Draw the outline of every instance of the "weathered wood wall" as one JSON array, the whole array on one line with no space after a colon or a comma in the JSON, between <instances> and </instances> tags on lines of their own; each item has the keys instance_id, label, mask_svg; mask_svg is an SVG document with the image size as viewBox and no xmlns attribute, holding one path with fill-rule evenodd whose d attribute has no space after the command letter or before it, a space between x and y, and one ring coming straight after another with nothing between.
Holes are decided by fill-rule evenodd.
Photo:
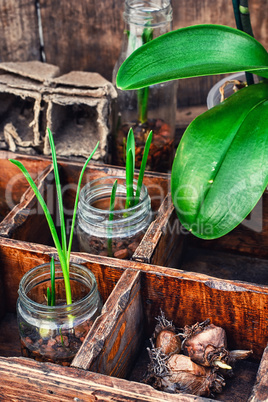
<instances>
[{"instance_id":1,"label":"weathered wood wall","mask_svg":"<svg viewBox=\"0 0 268 402\"><path fill-rule=\"evenodd\" d=\"M47 62L58 65L63 73L75 70L97 71L111 81L112 70L120 50L121 40L124 25L122 16L124 5L124 0L79 0L39 0L40 11L44 42L44 49ZM40 46L36 0L2 0L0 4L0 61L22 61L40 59ZM173 29L199 23L218 23L235 26L231 0L173 0L173 8L174 12ZM217 77L190 79L179 82L178 96L180 104L199 104L204 102L207 91L213 82L217 81ZM251 12L253 29L256 37L268 49L268 32L266 23L268 19L268 0L249 0Z\"/></svg>"}]
</instances>

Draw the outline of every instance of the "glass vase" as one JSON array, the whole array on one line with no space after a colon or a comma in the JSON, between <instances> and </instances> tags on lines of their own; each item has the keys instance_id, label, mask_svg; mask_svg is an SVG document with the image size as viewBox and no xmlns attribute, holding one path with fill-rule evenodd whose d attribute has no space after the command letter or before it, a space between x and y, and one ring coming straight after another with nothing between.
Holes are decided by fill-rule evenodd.
<instances>
[{"instance_id":1,"label":"glass vase","mask_svg":"<svg viewBox=\"0 0 268 402\"><path fill-rule=\"evenodd\" d=\"M136 150L135 167L140 168L145 143L150 131L153 130L153 138L147 163L147 169L152 171L167 172L171 170L174 154L174 141L176 110L176 99L177 85L176 81L170 81L138 90L124 91L117 89L117 99L115 103L114 112L112 152L112 160L114 164L121 166L125 166L125 152L126 138L129 130L132 126L134 132L136 144ZM171 30L172 16L172 9L170 0L157 0L151 1L141 0L126 0L124 15L125 27L121 52L113 71L113 82L116 86L116 76L119 68L123 62L132 52L145 43Z\"/></svg>"},{"instance_id":2,"label":"glass vase","mask_svg":"<svg viewBox=\"0 0 268 402\"><path fill-rule=\"evenodd\" d=\"M139 203L133 207L125 209L126 193L125 177L111 176L97 179L90 182L84 186L80 193L77 216L77 233L80 249L80 251L123 259L130 259L139 244L147 229L152 219L151 201L146 188L143 184L142 186ZM111 193L113 184L116 179L118 181L116 194L115 207L112 220L109 219L110 213L109 209ZM136 190L136 180L134 180L134 190Z\"/></svg>"},{"instance_id":3,"label":"glass vase","mask_svg":"<svg viewBox=\"0 0 268 402\"><path fill-rule=\"evenodd\" d=\"M72 304L67 305L65 299L65 287L61 267L59 263L55 262L55 272L56 306L48 306L46 298L47 292L47 287L50 287L50 265L49 263L38 266L27 272L20 281L19 290L19 296L17 304L17 316L22 354L25 357L29 357L42 362L51 362L67 366L69 366L80 347L85 337L92 325L95 319L101 312L102 304L95 277L92 272L82 265L71 264L69 272L72 292Z\"/></svg>"}]
</instances>

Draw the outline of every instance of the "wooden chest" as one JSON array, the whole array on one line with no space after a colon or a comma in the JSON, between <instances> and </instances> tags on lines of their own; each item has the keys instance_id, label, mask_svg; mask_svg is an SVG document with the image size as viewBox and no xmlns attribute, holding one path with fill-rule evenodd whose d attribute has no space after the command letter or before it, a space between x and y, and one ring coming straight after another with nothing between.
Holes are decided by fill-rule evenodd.
<instances>
[{"instance_id":1,"label":"wooden chest","mask_svg":"<svg viewBox=\"0 0 268 402\"><path fill-rule=\"evenodd\" d=\"M169 195L169 175L146 174L145 184L149 187L155 218L138 247L132 261L122 260L83 253L74 248L72 261L86 265L95 274L104 304L101 316L96 320L70 367L63 367L48 363L40 363L20 356L20 348L15 311L19 281L25 272L37 265L48 261L56 253L41 215L36 213L36 201L21 176L17 182L15 168L7 159L8 155L3 153L0 161L3 177L0 187L2 221L0 225L0 379L0 400L7 401L67 401L193 401L210 399L183 394L170 394L158 391L141 382L149 361L147 348L161 310L179 328L209 319L226 330L229 349L252 349L253 357L237 365L234 378L228 380L223 393L215 395L214 401L263 401L268 399L266 370L267 366L267 316L268 288L265 279L266 250L265 243L265 227L259 234L243 224L227 237L214 242L202 242L187 235L178 224ZM38 174L39 185L45 187L53 205L53 179L50 160L26 157L20 157L33 174ZM64 183L76 182L81 167L80 163L60 161L61 173ZM118 172L118 168L91 164L88 170L89 178ZM66 204L68 208L72 205L74 194L66 192ZM10 189L7 199L6 187ZM265 195L263 201L265 215Z\"/></svg>"}]
</instances>

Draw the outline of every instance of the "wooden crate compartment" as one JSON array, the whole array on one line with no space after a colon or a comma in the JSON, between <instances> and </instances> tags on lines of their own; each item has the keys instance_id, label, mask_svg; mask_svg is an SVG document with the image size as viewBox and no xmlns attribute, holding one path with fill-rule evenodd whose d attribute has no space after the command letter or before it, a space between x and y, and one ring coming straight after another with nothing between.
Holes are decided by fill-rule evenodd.
<instances>
[{"instance_id":1,"label":"wooden crate compartment","mask_svg":"<svg viewBox=\"0 0 268 402\"><path fill-rule=\"evenodd\" d=\"M21 198L24 193L28 188L28 184L22 173L18 169L16 166L11 163L8 159L11 158L17 158L17 154L12 154L14 153L4 151L0 151L0 168L1 172L0 189L0 221L20 202ZM26 156L21 155L20 159L24 164L31 174L35 180L39 174L50 164L49 160L38 158L34 158Z\"/></svg>"},{"instance_id":2,"label":"wooden crate compartment","mask_svg":"<svg viewBox=\"0 0 268 402\"><path fill-rule=\"evenodd\" d=\"M29 188L26 192L20 204L16 205L13 209L0 225L0 235L14 239L34 243L53 246L52 240L46 220L42 210L35 197L33 191ZM78 162L74 162L59 160L59 166L65 211L67 232L70 226L76 187L83 163ZM159 174L147 172L144 178L144 183L147 187L151 200L153 215L153 220L157 215L160 207L168 192L169 178L168 174ZM52 165L50 163L46 168L39 176L39 185L53 216L57 228L59 229L59 222L58 209L56 205L56 192ZM114 175L125 176L125 169L114 167L107 165L90 164L84 174L82 186L91 180L106 176ZM80 251L76 237L74 237L73 246L73 251ZM12 170L16 169L17 173L21 173L18 168L7 162L11 166Z\"/></svg>"},{"instance_id":3,"label":"wooden crate compartment","mask_svg":"<svg viewBox=\"0 0 268 402\"><path fill-rule=\"evenodd\" d=\"M194 236L184 229L180 224L173 206L169 194L162 204L156 220L152 223L151 228L144 236L143 241L137 249L133 256L137 261L146 262L174 268L178 268L187 271L201 273L224 279L246 281L261 284L268 285L268 277L267 273L268 255L268 193L266 190L260 201L248 217L236 228L228 234L218 239L212 240L203 240Z\"/></svg>"},{"instance_id":4,"label":"wooden crate compartment","mask_svg":"<svg viewBox=\"0 0 268 402\"><path fill-rule=\"evenodd\" d=\"M83 253L72 253L72 261L86 264L96 276L101 294L105 302L102 315L98 317L73 361L71 368L66 368L47 363L38 363L26 358L17 358L19 351L15 344L3 344L3 336L8 337L8 331L15 332L14 320L8 325L10 315L14 313L18 282L24 271L41 262L47 262L56 249L50 247L34 245L16 240L0 238L0 255L1 277L5 292L5 309L1 322L1 344L0 372L1 378L0 391L11 400L33 400L33 395L42 394L42 400L65 401L75 398L96 397L101 400L174 401L206 401L211 399L182 394L172 395L157 391L148 385L139 382L146 370L148 361L146 349L156 323L155 317L159 315L160 309L179 327L209 318L214 324L222 326L226 330L229 349L253 349L253 357L240 363L235 370L235 378L227 380L227 385L222 394L217 394L214 400L223 401L245 401L257 396L262 400L268 397L267 388L263 387L266 381L261 375L267 364L267 320L268 288L238 281L225 281L204 275L130 261L123 261L111 258L94 256ZM27 399L21 393L27 383Z\"/></svg>"},{"instance_id":5,"label":"wooden crate compartment","mask_svg":"<svg viewBox=\"0 0 268 402\"><path fill-rule=\"evenodd\" d=\"M20 355L20 347L18 335L16 317L16 304L18 296L18 289L20 280L24 274L30 269L36 266L50 261L52 255L58 254L54 248L37 245L33 246L26 243L0 238L0 289L1 287L0 295L1 299L0 310L0 356L5 356L7 357ZM98 261L93 263L85 263L88 267L95 275L103 302L105 303L124 271L123 268L112 268ZM76 258L74 262L81 262L80 258Z\"/></svg>"}]
</instances>

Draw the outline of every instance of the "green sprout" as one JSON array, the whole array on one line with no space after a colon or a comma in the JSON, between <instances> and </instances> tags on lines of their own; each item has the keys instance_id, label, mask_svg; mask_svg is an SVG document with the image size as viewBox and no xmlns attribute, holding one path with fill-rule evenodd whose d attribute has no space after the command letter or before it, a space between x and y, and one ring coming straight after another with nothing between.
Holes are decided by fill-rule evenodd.
<instances>
[{"instance_id":1,"label":"green sprout","mask_svg":"<svg viewBox=\"0 0 268 402\"><path fill-rule=\"evenodd\" d=\"M135 165L135 139L132 127L130 128L127 139L126 152L126 198L125 209L130 208L138 204L146 166L150 147L153 134L151 130L146 141L140 169L138 179L136 192L134 196L134 185L133 185Z\"/></svg>"},{"instance_id":2,"label":"green sprout","mask_svg":"<svg viewBox=\"0 0 268 402\"><path fill-rule=\"evenodd\" d=\"M99 141L86 161L81 171L78 183L73 212L70 235L67 248L67 238L64 217L64 211L59 174L55 146L51 129L47 129L51 149L52 157L58 201L59 212L60 216L61 236L61 242L58 236L57 231L49 210L37 186L24 166L20 161L10 159L10 161L18 167L24 175L36 196L42 208L48 223L49 227L58 255L63 274L66 296L66 304L72 304L71 288L69 274L70 256L74 232L75 222L78 204L79 194L82 180L84 172L88 164L95 152L99 144ZM53 263L52 261L51 270L52 274L51 279L51 286L52 290L48 292L51 304L55 297L53 294L53 269L55 273L55 268L53 268Z\"/></svg>"},{"instance_id":3,"label":"green sprout","mask_svg":"<svg viewBox=\"0 0 268 402\"><path fill-rule=\"evenodd\" d=\"M109 222L113 221L114 214L115 200L116 193L117 187L117 181L116 179L113 185L110 200L110 207ZM108 229L108 256L112 257L112 227L111 227L109 228Z\"/></svg>"},{"instance_id":4,"label":"green sprout","mask_svg":"<svg viewBox=\"0 0 268 402\"><path fill-rule=\"evenodd\" d=\"M50 306L55 306L56 297L55 286L55 264L54 257L52 257L50 263L50 269L51 287L51 291L49 287L47 289L47 305Z\"/></svg>"},{"instance_id":5,"label":"green sprout","mask_svg":"<svg viewBox=\"0 0 268 402\"><path fill-rule=\"evenodd\" d=\"M138 204L144 176L144 174L147 162L150 147L152 140L153 133L151 130L148 136L145 144L143 156L139 174L138 179L136 191L134 196L134 184L135 156L135 139L132 127L130 128L127 139L126 150L126 194L125 209L128 209ZM114 213L115 201L117 186L117 180L115 180L112 190L110 198L110 208L109 221L113 221ZM112 226L108 230L108 256L112 256ZM124 215L126 218L129 214L125 211Z\"/></svg>"}]
</instances>

